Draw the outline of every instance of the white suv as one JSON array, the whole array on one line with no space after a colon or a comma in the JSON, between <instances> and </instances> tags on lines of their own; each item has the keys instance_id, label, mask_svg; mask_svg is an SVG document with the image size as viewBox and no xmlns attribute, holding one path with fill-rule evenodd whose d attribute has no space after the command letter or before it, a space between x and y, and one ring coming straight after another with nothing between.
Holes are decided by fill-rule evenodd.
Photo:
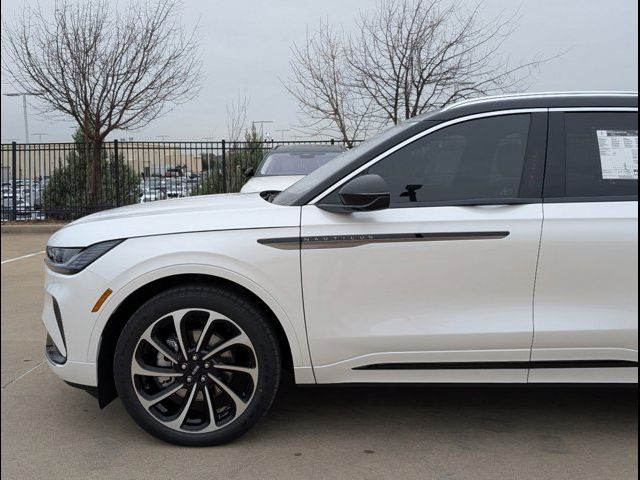
<instances>
[{"instance_id":1,"label":"white suv","mask_svg":"<svg viewBox=\"0 0 640 480\"><path fill-rule=\"evenodd\" d=\"M164 440L183 445L211 445L229 441L247 430L266 413L276 394L283 370L290 370L299 384L397 382L550 383L560 382L637 383L638 215L637 94L627 94L537 94L466 101L397 126L336 158L279 194L235 194L194 197L129 206L85 217L56 232L48 242L43 321L49 333L46 350L53 371L68 382L95 392L102 407L118 395L131 416L143 429Z\"/></svg>"}]
</instances>

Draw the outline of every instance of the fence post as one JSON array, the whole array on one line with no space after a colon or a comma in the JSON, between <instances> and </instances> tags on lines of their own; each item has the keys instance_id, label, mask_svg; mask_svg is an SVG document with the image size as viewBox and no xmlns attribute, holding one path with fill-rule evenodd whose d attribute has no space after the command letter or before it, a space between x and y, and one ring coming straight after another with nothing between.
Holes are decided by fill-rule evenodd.
<instances>
[{"instance_id":1,"label":"fence post","mask_svg":"<svg viewBox=\"0 0 640 480\"><path fill-rule=\"evenodd\" d=\"M114 138L114 147L115 175L115 179L116 201L116 206L121 206L121 202L120 200L121 194L121 190L119 170L118 146L118 140Z\"/></svg>"},{"instance_id":2,"label":"fence post","mask_svg":"<svg viewBox=\"0 0 640 480\"><path fill-rule=\"evenodd\" d=\"M227 193L227 184L226 163L226 158L225 147L226 143L224 139L221 141L222 149L222 191L223 193Z\"/></svg>"},{"instance_id":3,"label":"fence post","mask_svg":"<svg viewBox=\"0 0 640 480\"><path fill-rule=\"evenodd\" d=\"M17 218L17 145L14 140L12 143L12 206L11 219L15 221Z\"/></svg>"}]
</instances>

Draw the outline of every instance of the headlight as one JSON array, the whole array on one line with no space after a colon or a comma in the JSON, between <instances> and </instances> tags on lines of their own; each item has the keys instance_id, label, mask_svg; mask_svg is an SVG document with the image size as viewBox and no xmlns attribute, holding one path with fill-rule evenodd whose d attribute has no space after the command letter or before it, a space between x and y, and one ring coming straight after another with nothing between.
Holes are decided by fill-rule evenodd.
<instances>
[{"instance_id":1,"label":"headlight","mask_svg":"<svg viewBox=\"0 0 640 480\"><path fill-rule=\"evenodd\" d=\"M47 264L50 269L56 272L68 275L78 273L117 245L124 241L124 239L118 239L94 244L87 247L73 247L69 248L63 247L53 247L47 246L46 252L47 256Z\"/></svg>"}]
</instances>

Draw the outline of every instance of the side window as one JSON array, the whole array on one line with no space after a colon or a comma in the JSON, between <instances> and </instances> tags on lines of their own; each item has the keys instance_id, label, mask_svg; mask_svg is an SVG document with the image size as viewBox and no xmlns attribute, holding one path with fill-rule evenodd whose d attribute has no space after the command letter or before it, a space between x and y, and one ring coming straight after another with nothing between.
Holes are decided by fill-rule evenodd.
<instances>
[{"instance_id":1,"label":"side window","mask_svg":"<svg viewBox=\"0 0 640 480\"><path fill-rule=\"evenodd\" d=\"M487 199L513 198L519 195L530 121L530 114L516 114L491 117L468 121L438 130L400 149L369 168L367 172L377 174L384 178L390 189L392 206L400 206L414 202L422 203Z\"/></svg>"},{"instance_id":2,"label":"side window","mask_svg":"<svg viewBox=\"0 0 640 480\"><path fill-rule=\"evenodd\" d=\"M565 189L567 197L629 196L638 194L638 120L636 112L609 112L601 113L565 113L566 155Z\"/></svg>"}]
</instances>

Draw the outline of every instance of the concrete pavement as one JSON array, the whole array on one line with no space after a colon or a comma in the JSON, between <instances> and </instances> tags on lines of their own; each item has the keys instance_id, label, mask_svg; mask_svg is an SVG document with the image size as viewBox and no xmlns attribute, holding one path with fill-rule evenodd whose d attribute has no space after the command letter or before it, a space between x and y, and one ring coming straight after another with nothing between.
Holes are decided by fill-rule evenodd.
<instances>
[{"instance_id":1,"label":"concrete pavement","mask_svg":"<svg viewBox=\"0 0 640 480\"><path fill-rule=\"evenodd\" d=\"M52 374L43 362L42 349L45 333L39 318L42 299L42 254L2 264L1 343L2 374L1 453L2 479L143 479L174 478L373 479L382 478L433 479L637 479L638 469L637 389L551 388L310 387L282 389L270 413L249 433L231 445L212 448L182 448L161 443L143 432L131 421L117 400L100 412L96 401L84 392L70 388ZM2 261L43 250L47 235L2 235Z\"/></svg>"}]
</instances>

